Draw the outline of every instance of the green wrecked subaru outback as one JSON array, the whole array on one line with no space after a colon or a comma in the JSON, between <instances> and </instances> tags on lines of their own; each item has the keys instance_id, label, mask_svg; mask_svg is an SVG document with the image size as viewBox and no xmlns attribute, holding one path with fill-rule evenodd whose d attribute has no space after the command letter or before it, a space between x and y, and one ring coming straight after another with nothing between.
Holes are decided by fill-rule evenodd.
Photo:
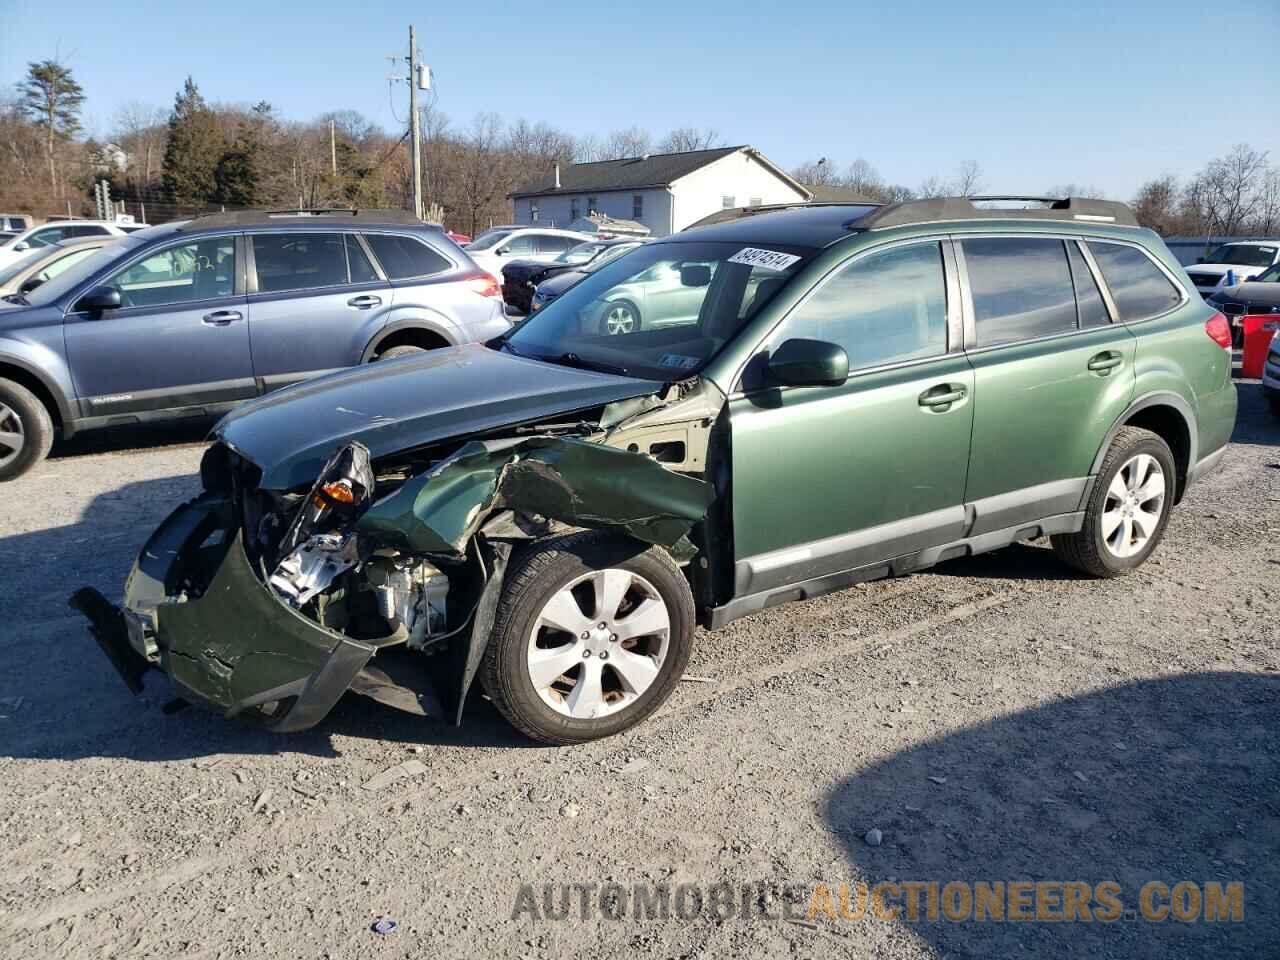
<instances>
[{"instance_id":1,"label":"green wrecked subaru outback","mask_svg":"<svg viewBox=\"0 0 1280 960\"><path fill-rule=\"evenodd\" d=\"M1199 296L1163 243L1120 204L1071 198L1018 210L950 198L885 206L829 205L756 212L649 243L595 272L501 340L366 366L296 385L241 407L218 424L201 468L204 494L177 509L150 537L127 581L122 609L87 587L72 600L135 693L149 668L164 670L181 696L283 732L315 725L348 689L404 710L458 721L475 680L516 728L541 741L568 744L617 733L643 720L669 696L687 665L696 623L713 629L767 607L1047 534L1064 562L1095 577L1117 576L1141 564L1158 544L1176 501L1223 456L1236 414L1228 325ZM622 299L636 321L623 333L603 321Z\"/></svg>"}]
</instances>

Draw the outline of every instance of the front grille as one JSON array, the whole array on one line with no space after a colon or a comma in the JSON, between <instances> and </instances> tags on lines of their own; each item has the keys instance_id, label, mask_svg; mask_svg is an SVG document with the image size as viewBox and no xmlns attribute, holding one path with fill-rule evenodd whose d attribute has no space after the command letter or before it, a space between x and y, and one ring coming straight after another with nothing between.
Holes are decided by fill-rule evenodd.
<instances>
[{"instance_id":1,"label":"front grille","mask_svg":"<svg viewBox=\"0 0 1280 960\"><path fill-rule=\"evenodd\" d=\"M1189 272L1188 276L1197 287L1216 287L1222 277L1215 275Z\"/></svg>"}]
</instances>

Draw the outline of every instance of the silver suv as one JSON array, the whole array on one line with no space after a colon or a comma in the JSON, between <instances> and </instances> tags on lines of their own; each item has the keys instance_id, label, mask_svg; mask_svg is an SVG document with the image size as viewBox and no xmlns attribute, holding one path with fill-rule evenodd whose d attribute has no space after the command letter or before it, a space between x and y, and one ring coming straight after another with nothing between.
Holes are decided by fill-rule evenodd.
<instances>
[{"instance_id":1,"label":"silver suv","mask_svg":"<svg viewBox=\"0 0 1280 960\"><path fill-rule=\"evenodd\" d=\"M509 329L497 283L439 230L401 211L232 212L146 229L123 237L0 310L0 481L19 476L48 454L55 431L67 436L88 428L221 413L238 403L300 380L366 362L496 337Z\"/></svg>"}]
</instances>

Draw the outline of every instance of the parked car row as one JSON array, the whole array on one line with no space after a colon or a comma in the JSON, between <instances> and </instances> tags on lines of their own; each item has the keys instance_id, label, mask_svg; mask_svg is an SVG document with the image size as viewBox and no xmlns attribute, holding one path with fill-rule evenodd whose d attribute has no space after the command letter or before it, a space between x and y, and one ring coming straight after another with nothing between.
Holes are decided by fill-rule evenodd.
<instances>
[{"instance_id":1,"label":"parked car row","mask_svg":"<svg viewBox=\"0 0 1280 960\"><path fill-rule=\"evenodd\" d=\"M508 305L523 313L530 313L538 286L549 279L567 273L588 272L637 247L641 241L630 239L587 240L572 246L550 261L531 259L514 260L502 266L502 286L504 299Z\"/></svg>"},{"instance_id":2,"label":"parked car row","mask_svg":"<svg viewBox=\"0 0 1280 960\"><path fill-rule=\"evenodd\" d=\"M146 224L121 223L113 221L69 219L49 222L41 225L28 227L0 244L0 268L9 265L29 251L67 240L95 237L121 237L146 228Z\"/></svg>"},{"instance_id":3,"label":"parked car row","mask_svg":"<svg viewBox=\"0 0 1280 960\"><path fill-rule=\"evenodd\" d=\"M1174 504L1224 456L1237 412L1228 327L1160 241L1123 204L1073 199L1034 209L997 209L951 198L910 204L817 206L751 214L642 244L598 266L502 337L307 381L242 405L219 423L200 470L204 493L171 514L141 550L120 608L88 588L75 595L104 649L135 693L150 669L165 671L182 697L281 732L304 729L324 718L347 689L420 714L430 705L456 723L475 681L512 725L538 741L572 744L625 731L657 709L681 681L698 623L712 629L764 608L1045 535L1064 563L1097 578L1138 568L1159 544ZM207 288L227 298L193 308L194 322L259 321L259 303L292 302L317 250L331 250L339 276L370 266L379 278L337 299L353 309L365 295L399 300L400 287L378 288L407 245L433 246L427 232L360 223L323 228L307 224L205 223L146 238L131 259L42 285L46 324L63 324L75 377L109 346L114 312L176 286ZM311 313L260 334L284 356L338 338L339 323L317 329ZM90 402L134 403L141 390L100 382ZM625 330L609 319L622 303L635 309ZM456 265L462 286L475 282L471 263Z\"/></svg>"},{"instance_id":4,"label":"parked car row","mask_svg":"<svg viewBox=\"0 0 1280 960\"><path fill-rule=\"evenodd\" d=\"M395 211L296 215L227 213L131 232L105 230L97 239L109 242L86 254L43 235L32 238L25 251L66 250L76 261L43 268L53 274L32 286L30 273L14 272L19 284L0 311L0 480L15 478L39 462L49 450L55 428L65 437L87 428L224 412L239 402L305 378L357 364L498 336L509 328L496 281L438 229ZM8 262L40 271L19 252ZM75 222L57 227L102 226Z\"/></svg>"}]
</instances>

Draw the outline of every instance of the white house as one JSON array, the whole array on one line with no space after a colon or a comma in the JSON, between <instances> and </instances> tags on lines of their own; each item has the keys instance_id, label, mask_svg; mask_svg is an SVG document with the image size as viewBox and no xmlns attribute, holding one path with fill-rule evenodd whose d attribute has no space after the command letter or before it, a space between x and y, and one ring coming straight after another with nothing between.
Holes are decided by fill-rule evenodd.
<instances>
[{"instance_id":1,"label":"white house","mask_svg":"<svg viewBox=\"0 0 1280 960\"><path fill-rule=\"evenodd\" d=\"M811 192L749 145L558 166L542 180L512 194L515 222L522 225L566 226L593 211L614 218L636 221L648 227L654 237L670 235L720 209L747 206L807 202L813 198Z\"/></svg>"}]
</instances>

